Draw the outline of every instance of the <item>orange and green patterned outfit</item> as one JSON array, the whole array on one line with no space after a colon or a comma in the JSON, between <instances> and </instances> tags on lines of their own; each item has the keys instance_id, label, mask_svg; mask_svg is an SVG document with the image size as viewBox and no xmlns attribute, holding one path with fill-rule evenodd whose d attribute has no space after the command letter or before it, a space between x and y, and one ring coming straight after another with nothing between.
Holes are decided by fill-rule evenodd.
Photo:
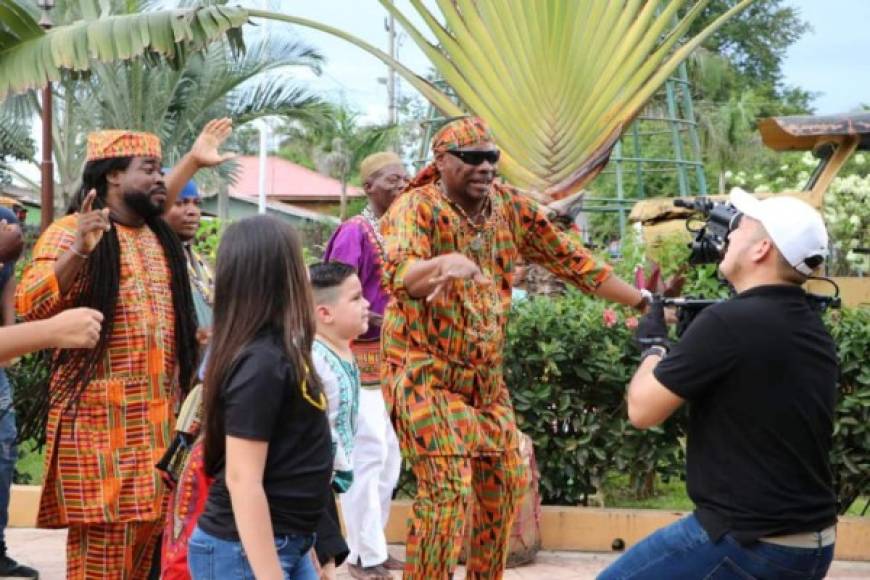
<instances>
[{"instance_id":1,"label":"orange and green patterned outfit","mask_svg":"<svg viewBox=\"0 0 870 580\"><path fill-rule=\"evenodd\" d=\"M166 489L154 467L169 445L177 395L173 304L170 288L171 272L161 244L149 227L133 228L114 223L120 244L120 290L106 352L80 399L76 414L63 411L65 401L53 401L48 417L44 483L38 518L38 527L68 527L67 568L68 578L146 578L162 527L166 503ZM69 307L81 283L78 279L65 297L61 295L54 269L56 260L72 246L76 236L77 216L71 215L54 222L35 245L32 262L18 287L17 306L19 314L28 320L47 318ZM49 388L60 383L55 375Z\"/></svg>"},{"instance_id":2,"label":"orange and green patterned outfit","mask_svg":"<svg viewBox=\"0 0 870 580\"><path fill-rule=\"evenodd\" d=\"M468 562L469 578L500 578L507 554L507 542L517 502L528 480L518 451L519 437L511 400L502 375L502 353L515 266L520 261L540 264L584 291L592 292L611 274L608 266L598 263L578 241L552 225L536 203L511 188L497 184L491 189L489 218L483 227L473 227L461 216L434 181L400 195L383 219L386 246L385 281L394 297L386 310L382 337L385 364L382 385L404 456L408 459L417 478L418 490L408 542L406 578L443 578L455 568L463 532L466 500L474 492L480 508L473 518L472 544ZM403 280L409 267L417 261L455 252L462 253L475 262L491 284L457 279L432 301L409 296Z\"/></svg>"}]
</instances>

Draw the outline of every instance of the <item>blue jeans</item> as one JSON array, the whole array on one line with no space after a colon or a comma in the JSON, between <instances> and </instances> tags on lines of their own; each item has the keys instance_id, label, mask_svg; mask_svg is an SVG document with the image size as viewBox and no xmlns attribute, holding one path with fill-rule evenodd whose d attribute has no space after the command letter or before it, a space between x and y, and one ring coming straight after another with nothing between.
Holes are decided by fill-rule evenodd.
<instances>
[{"instance_id":1,"label":"blue jeans","mask_svg":"<svg viewBox=\"0 0 870 580\"><path fill-rule=\"evenodd\" d=\"M15 414L11 404L11 388L4 371L0 368L0 546L5 545L5 531L8 521L8 510L10 498L10 490L13 479L17 457L16 436L17 436Z\"/></svg>"},{"instance_id":2,"label":"blue jeans","mask_svg":"<svg viewBox=\"0 0 870 580\"><path fill-rule=\"evenodd\" d=\"M743 546L728 534L713 544L693 514L652 534L630 549L600 574L597 580L673 579L702 580L799 579L823 579L833 558L834 545L810 549L788 547L761 542Z\"/></svg>"},{"instance_id":3,"label":"blue jeans","mask_svg":"<svg viewBox=\"0 0 870 580\"><path fill-rule=\"evenodd\" d=\"M254 580L254 574L244 552L241 542L222 540L203 531L197 525L188 543L188 566L193 580L217 580L221 579L234 580ZM314 542L314 534L308 536L298 535L284 535L274 537L280 563L286 580L320 580L309 554Z\"/></svg>"}]
</instances>

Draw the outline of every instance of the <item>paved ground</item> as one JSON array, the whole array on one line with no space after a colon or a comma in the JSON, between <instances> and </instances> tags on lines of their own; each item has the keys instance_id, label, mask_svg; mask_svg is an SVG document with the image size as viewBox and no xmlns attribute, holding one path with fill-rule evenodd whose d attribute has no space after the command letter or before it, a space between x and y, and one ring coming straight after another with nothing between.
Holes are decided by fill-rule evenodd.
<instances>
[{"instance_id":1,"label":"paved ground","mask_svg":"<svg viewBox=\"0 0 870 580\"><path fill-rule=\"evenodd\" d=\"M42 580L62 580L64 576L66 531L62 530L7 529L6 534L10 555L22 562L35 567L40 571ZM572 580L591 579L611 561L615 558L615 554L608 554L573 552L540 552L534 564L510 570L505 574L505 580ZM834 580L870 579L870 562L860 563L837 561L833 566L827 578ZM390 550L398 557L402 557L403 547L394 546ZM342 580L350 579L343 566L339 571L338 577ZM455 580L464 579L464 574L460 568ZM395 572L396 579L401 577Z\"/></svg>"}]
</instances>

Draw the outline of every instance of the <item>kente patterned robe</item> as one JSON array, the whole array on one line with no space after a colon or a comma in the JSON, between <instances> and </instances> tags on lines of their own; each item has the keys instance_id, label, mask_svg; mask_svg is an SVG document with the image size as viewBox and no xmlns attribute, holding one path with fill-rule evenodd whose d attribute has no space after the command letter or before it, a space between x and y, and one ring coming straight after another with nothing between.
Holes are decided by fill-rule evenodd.
<instances>
[{"instance_id":1,"label":"kente patterned robe","mask_svg":"<svg viewBox=\"0 0 870 580\"><path fill-rule=\"evenodd\" d=\"M546 213L532 200L507 186L495 185L491 193L491 215L483 226L476 229L465 220L434 183L406 192L393 203L383 222L386 248L385 283L393 297L386 310L382 334L384 364L382 386L405 457L411 460L423 456L477 456L518 449L519 441L511 400L502 375L502 351L510 304L514 269L519 257L522 261L540 264L586 292L593 292L611 273L609 266L598 263L576 239L564 233L546 219ZM415 262L458 251L477 263L490 284L457 279L432 302L410 297L404 283L406 271Z\"/></svg>"},{"instance_id":2,"label":"kente patterned robe","mask_svg":"<svg viewBox=\"0 0 870 580\"><path fill-rule=\"evenodd\" d=\"M171 275L165 254L155 234L147 227L133 228L114 223L120 243L120 291L114 315L114 327L104 356L80 400L74 423L72 413L62 413L63 403L51 406L48 417L44 483L38 518L39 527L62 527L72 524L117 523L160 520L163 516L166 490L154 466L169 445L177 395L174 311L170 287ZM77 226L77 216L71 215L54 222L41 237L34 248L32 263L24 273L17 295L17 312L27 320L45 319L71 306L69 299L80 288L80 277L66 296L61 296L54 268L56 260L74 244ZM57 377L52 377L50 389L57 388Z\"/></svg>"}]
</instances>

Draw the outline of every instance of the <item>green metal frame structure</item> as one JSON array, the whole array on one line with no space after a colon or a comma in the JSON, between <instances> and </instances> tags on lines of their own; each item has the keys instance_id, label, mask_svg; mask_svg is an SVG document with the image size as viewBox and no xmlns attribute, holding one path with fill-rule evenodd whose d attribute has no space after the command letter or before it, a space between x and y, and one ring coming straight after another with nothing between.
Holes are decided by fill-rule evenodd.
<instances>
[{"instance_id":1,"label":"green metal frame structure","mask_svg":"<svg viewBox=\"0 0 870 580\"><path fill-rule=\"evenodd\" d=\"M677 194L681 197L707 195L707 186L701 152L701 146L686 65L682 62L674 75L670 77L642 115L638 117L615 145L607 168L601 175L615 175L616 198L588 198L583 208L583 212L618 212L620 237L624 237L626 218L632 204L649 196L664 196ZM645 176L656 173L676 173L677 191L648 191ZM670 135L672 157L653 157L646 153L645 142L657 135ZM632 191L626 185L626 175L631 175L634 181ZM664 107L664 114L657 114Z\"/></svg>"}]
</instances>

